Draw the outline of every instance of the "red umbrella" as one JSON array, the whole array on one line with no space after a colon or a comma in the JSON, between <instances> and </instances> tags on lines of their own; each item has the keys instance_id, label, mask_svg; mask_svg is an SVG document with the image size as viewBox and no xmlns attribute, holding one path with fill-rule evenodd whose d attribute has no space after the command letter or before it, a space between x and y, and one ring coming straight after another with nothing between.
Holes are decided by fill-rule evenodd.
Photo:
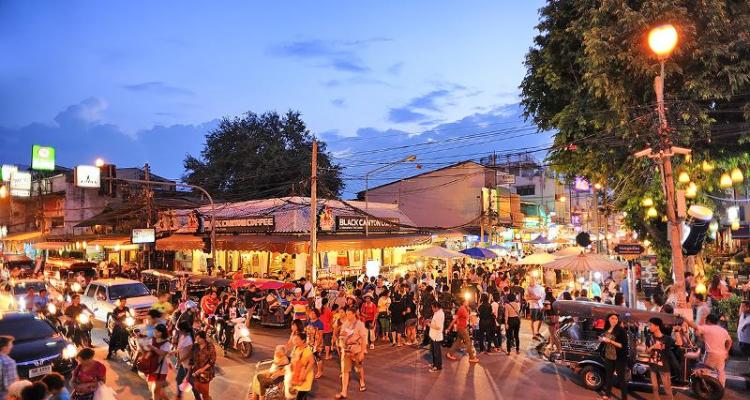
<instances>
[{"instance_id":1,"label":"red umbrella","mask_svg":"<svg viewBox=\"0 0 750 400\"><path fill-rule=\"evenodd\" d=\"M291 289L296 286L292 283L269 279L240 279L232 282L232 287L236 290L242 288L248 288L253 286L261 290L272 290Z\"/></svg>"}]
</instances>

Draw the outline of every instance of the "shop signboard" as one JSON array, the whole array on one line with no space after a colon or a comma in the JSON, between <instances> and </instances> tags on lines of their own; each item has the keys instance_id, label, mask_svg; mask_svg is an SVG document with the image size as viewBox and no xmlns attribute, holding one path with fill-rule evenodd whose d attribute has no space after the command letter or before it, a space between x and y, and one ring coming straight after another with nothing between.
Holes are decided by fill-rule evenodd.
<instances>
[{"instance_id":1,"label":"shop signboard","mask_svg":"<svg viewBox=\"0 0 750 400\"><path fill-rule=\"evenodd\" d=\"M398 218L367 218L363 216L336 216L336 230L340 232L364 232L366 223L368 226L368 232L384 232L397 231L400 229L396 224L400 223Z\"/></svg>"},{"instance_id":2,"label":"shop signboard","mask_svg":"<svg viewBox=\"0 0 750 400\"><path fill-rule=\"evenodd\" d=\"M497 173L497 185L513 185L516 183L516 179L515 175L499 171Z\"/></svg>"},{"instance_id":3,"label":"shop signboard","mask_svg":"<svg viewBox=\"0 0 750 400\"><path fill-rule=\"evenodd\" d=\"M142 228L140 229L133 229L131 237L131 243L136 244L140 244L155 243L155 229L151 228Z\"/></svg>"},{"instance_id":4,"label":"shop signboard","mask_svg":"<svg viewBox=\"0 0 750 400\"><path fill-rule=\"evenodd\" d=\"M230 219L216 219L216 226L217 232L223 231L228 232L272 232L275 228L275 220L274 216L255 216L251 217L247 217Z\"/></svg>"},{"instance_id":5,"label":"shop signboard","mask_svg":"<svg viewBox=\"0 0 750 400\"><path fill-rule=\"evenodd\" d=\"M615 246L614 251L619 255L639 255L643 253L645 249L642 245L638 244L630 243L632 244L619 244Z\"/></svg>"},{"instance_id":6,"label":"shop signboard","mask_svg":"<svg viewBox=\"0 0 750 400\"><path fill-rule=\"evenodd\" d=\"M327 205L321 211L318 218L318 226L320 231L325 232L332 232L335 226L335 222L332 211Z\"/></svg>"},{"instance_id":7,"label":"shop signboard","mask_svg":"<svg viewBox=\"0 0 750 400\"><path fill-rule=\"evenodd\" d=\"M32 150L32 164L31 168L34 170L45 171L53 171L55 168L55 148L47 146L33 145Z\"/></svg>"},{"instance_id":8,"label":"shop signboard","mask_svg":"<svg viewBox=\"0 0 750 400\"><path fill-rule=\"evenodd\" d=\"M76 186L82 188L99 188L101 181L101 171L99 167L93 166L82 165L76 167L75 172L75 178Z\"/></svg>"},{"instance_id":9,"label":"shop signboard","mask_svg":"<svg viewBox=\"0 0 750 400\"><path fill-rule=\"evenodd\" d=\"M22 171L17 171L11 175L10 186L10 192L11 196L22 197L29 197L31 193L32 177L31 173Z\"/></svg>"},{"instance_id":10,"label":"shop signboard","mask_svg":"<svg viewBox=\"0 0 750 400\"><path fill-rule=\"evenodd\" d=\"M18 167L17 167L13 165L2 165L1 169L0 170L0 179L4 182L9 182L11 179L12 174L18 171Z\"/></svg>"}]
</instances>

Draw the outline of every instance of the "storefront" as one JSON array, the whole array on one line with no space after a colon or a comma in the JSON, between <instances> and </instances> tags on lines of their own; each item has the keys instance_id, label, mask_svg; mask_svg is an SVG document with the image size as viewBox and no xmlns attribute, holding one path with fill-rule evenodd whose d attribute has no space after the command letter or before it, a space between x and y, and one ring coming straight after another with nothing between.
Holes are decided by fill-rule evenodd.
<instances>
[{"instance_id":1,"label":"storefront","mask_svg":"<svg viewBox=\"0 0 750 400\"><path fill-rule=\"evenodd\" d=\"M41 231L33 231L28 232L9 234L1 239L2 248L0 248L0 252L7 254L22 254L32 258L36 257L37 252L34 248L34 244L43 240L43 236Z\"/></svg>"}]
</instances>

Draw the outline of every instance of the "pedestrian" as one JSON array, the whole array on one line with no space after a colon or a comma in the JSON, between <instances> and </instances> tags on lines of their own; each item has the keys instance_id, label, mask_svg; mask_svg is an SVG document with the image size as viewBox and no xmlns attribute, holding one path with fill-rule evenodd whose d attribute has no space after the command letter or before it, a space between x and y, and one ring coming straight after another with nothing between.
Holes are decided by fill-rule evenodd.
<instances>
[{"instance_id":1,"label":"pedestrian","mask_svg":"<svg viewBox=\"0 0 750 400\"><path fill-rule=\"evenodd\" d=\"M444 317L444 313L439 302L432 303L433 315L429 323L429 335L431 342L430 351L432 358L432 365L429 372L436 372L442 370L442 353L441 351L443 339Z\"/></svg>"},{"instance_id":2,"label":"pedestrian","mask_svg":"<svg viewBox=\"0 0 750 400\"><path fill-rule=\"evenodd\" d=\"M729 356L729 352L732 347L732 340L728 332L723 327L719 325L719 317L715 314L709 314L706 318L706 323L701 325L697 325L688 319L684 319L688 325L695 330L696 334L701 338L704 344L705 355L704 364L709 367L717 369L721 385L725 387L726 379L725 365Z\"/></svg>"},{"instance_id":3,"label":"pedestrian","mask_svg":"<svg viewBox=\"0 0 750 400\"><path fill-rule=\"evenodd\" d=\"M328 360L332 358L331 354L333 331L333 313L329 305L329 298L322 298L322 305L320 311L320 320L323 325L323 339L324 359Z\"/></svg>"},{"instance_id":4,"label":"pedestrian","mask_svg":"<svg viewBox=\"0 0 750 400\"><path fill-rule=\"evenodd\" d=\"M740 350L746 358L750 358L750 302L746 301L743 301L740 306L738 323L737 330L737 337L739 342Z\"/></svg>"},{"instance_id":5,"label":"pedestrian","mask_svg":"<svg viewBox=\"0 0 750 400\"><path fill-rule=\"evenodd\" d=\"M5 400L8 396L8 389L14 382L18 381L17 369L16 362L9 355L13 347L14 341L14 337L2 335L4 336L0 336L0 372L2 375L0 390L0 400Z\"/></svg>"},{"instance_id":6,"label":"pedestrian","mask_svg":"<svg viewBox=\"0 0 750 400\"><path fill-rule=\"evenodd\" d=\"M209 392L211 380L214 378L214 368L216 361L216 353L214 345L208 341L205 331L199 331L195 333L195 343L193 349L193 353L192 366L191 370L194 381L193 389L197 399L207 400L211 400Z\"/></svg>"},{"instance_id":7,"label":"pedestrian","mask_svg":"<svg viewBox=\"0 0 750 400\"><path fill-rule=\"evenodd\" d=\"M58 373L53 372L46 375L42 378L42 382L46 385L49 391L50 396L48 400L70 400L70 394L68 390L65 386L65 380L63 376Z\"/></svg>"},{"instance_id":8,"label":"pedestrian","mask_svg":"<svg viewBox=\"0 0 750 400\"><path fill-rule=\"evenodd\" d=\"M705 300L705 295L701 293L697 293L694 295L695 301L695 322L697 325L701 325L705 324L706 318L711 312L711 308L710 307Z\"/></svg>"},{"instance_id":9,"label":"pedestrian","mask_svg":"<svg viewBox=\"0 0 750 400\"><path fill-rule=\"evenodd\" d=\"M377 306L373 301L373 295L367 292L364 296L364 302L360 308L360 315L362 320L369 331L368 338L369 348L374 350L374 345L376 338L376 332Z\"/></svg>"},{"instance_id":10,"label":"pedestrian","mask_svg":"<svg viewBox=\"0 0 750 400\"><path fill-rule=\"evenodd\" d=\"M346 307L339 335L339 340L338 345L340 349L341 359L341 368L342 390L334 397L337 399L346 399L348 394L349 379L352 366L359 376L360 392L364 392L366 389L365 383L364 366L363 364L367 350L367 339L368 333L366 328L362 322L357 318L357 310L354 308Z\"/></svg>"},{"instance_id":11,"label":"pedestrian","mask_svg":"<svg viewBox=\"0 0 750 400\"><path fill-rule=\"evenodd\" d=\"M72 393L71 400L93 400L95 392L100 384L106 383L106 367L100 362L94 360L94 350L90 348L83 348L78 352L77 357L78 364L72 374L71 383Z\"/></svg>"},{"instance_id":12,"label":"pedestrian","mask_svg":"<svg viewBox=\"0 0 750 400\"><path fill-rule=\"evenodd\" d=\"M21 395L20 400L46 400L49 393L47 386L43 382L37 381L27 386L21 390Z\"/></svg>"},{"instance_id":13,"label":"pedestrian","mask_svg":"<svg viewBox=\"0 0 750 400\"><path fill-rule=\"evenodd\" d=\"M152 353L150 357L155 357L158 361L155 371L146 374L149 390L152 396L152 400L160 400L167 399L167 395L162 392L165 385L168 368L168 362L167 357L171 350L171 345L169 341L167 327L163 324L157 324L154 330L154 335L152 339L151 344L146 346L145 350Z\"/></svg>"},{"instance_id":14,"label":"pedestrian","mask_svg":"<svg viewBox=\"0 0 750 400\"><path fill-rule=\"evenodd\" d=\"M307 318L308 300L302 296L302 288L295 288L293 292L293 297L289 303L285 314L292 314L292 320L300 320L305 322Z\"/></svg>"},{"instance_id":15,"label":"pedestrian","mask_svg":"<svg viewBox=\"0 0 750 400\"><path fill-rule=\"evenodd\" d=\"M500 352L502 348L502 327L504 324L504 307L502 306L504 298L499 291L492 294L492 302L490 303L491 307L495 320L495 330L493 340L495 347Z\"/></svg>"},{"instance_id":16,"label":"pedestrian","mask_svg":"<svg viewBox=\"0 0 750 400\"><path fill-rule=\"evenodd\" d=\"M28 380L17 380L7 387L7 400L22 400L22 393L23 389L32 385L32 382Z\"/></svg>"},{"instance_id":17,"label":"pedestrian","mask_svg":"<svg viewBox=\"0 0 750 400\"><path fill-rule=\"evenodd\" d=\"M469 356L469 363L476 363L480 361L476 356L475 350L468 329L468 320L470 316L469 304L469 300L464 300L463 304L459 308L453 320L446 330L446 333L451 331L451 329L455 327L457 334L457 338L446 355L447 358L454 361L458 360L455 354L459 347L464 346Z\"/></svg>"},{"instance_id":18,"label":"pedestrian","mask_svg":"<svg viewBox=\"0 0 750 400\"><path fill-rule=\"evenodd\" d=\"M543 318L543 314L542 312L545 295L545 289L537 282L536 278L532 276L530 279L529 284L525 292L525 299L528 303L531 315L531 324L533 337L539 339L539 338L543 339L540 332Z\"/></svg>"},{"instance_id":19,"label":"pedestrian","mask_svg":"<svg viewBox=\"0 0 750 400\"><path fill-rule=\"evenodd\" d=\"M394 290L393 294L393 298L389 308L391 331L392 346L402 347L403 343L403 337L405 330L404 311L402 299L402 295Z\"/></svg>"},{"instance_id":20,"label":"pedestrian","mask_svg":"<svg viewBox=\"0 0 750 400\"><path fill-rule=\"evenodd\" d=\"M291 355L291 382L290 393L296 394L296 400L305 400L312 388L314 379L313 366L315 362L313 353L309 346L305 332L298 332L293 335L293 347Z\"/></svg>"},{"instance_id":21,"label":"pedestrian","mask_svg":"<svg viewBox=\"0 0 750 400\"><path fill-rule=\"evenodd\" d=\"M309 313L308 321L304 331L305 331L308 348L311 350L317 370L315 377L317 379L321 378L323 374L323 357L322 353L323 347L323 333L324 327L322 322L320 319L320 312L316 309L312 309ZM294 336L292 338L294 341Z\"/></svg>"},{"instance_id":22,"label":"pedestrian","mask_svg":"<svg viewBox=\"0 0 750 400\"><path fill-rule=\"evenodd\" d=\"M660 400L659 388L664 387L668 399L674 400L671 383L671 374L672 368L677 362L674 358L674 351L675 343L673 338L663 333L664 327L662 320L659 318L651 318L649 321L649 330L653 337L653 343L647 350L649 354L650 376L651 384L656 400Z\"/></svg>"},{"instance_id":23,"label":"pedestrian","mask_svg":"<svg viewBox=\"0 0 750 400\"><path fill-rule=\"evenodd\" d=\"M478 336L479 348L479 352L489 353L490 351L495 352L500 350L496 348L493 348L495 332L496 318L489 300L489 293L483 293L480 298L480 304L478 308L479 324Z\"/></svg>"},{"instance_id":24,"label":"pedestrian","mask_svg":"<svg viewBox=\"0 0 750 400\"><path fill-rule=\"evenodd\" d=\"M378 308L378 317L379 336L381 341L388 341L390 336L391 328L390 306L392 302L389 291L385 288L382 288L378 298L377 308ZM382 279L378 281L382 286Z\"/></svg>"},{"instance_id":25,"label":"pedestrian","mask_svg":"<svg viewBox=\"0 0 750 400\"><path fill-rule=\"evenodd\" d=\"M429 345L431 341L429 338L429 330L426 321L429 321L432 317L432 303L436 301L433 288L432 286L427 286L419 291L420 295L419 304L420 302L420 309L419 307L420 314L419 316L422 322L420 326L422 326L424 331L422 343L421 342L420 347L425 347Z\"/></svg>"},{"instance_id":26,"label":"pedestrian","mask_svg":"<svg viewBox=\"0 0 750 400\"><path fill-rule=\"evenodd\" d=\"M177 359L176 386L177 399L181 399L183 382L187 379L187 381L192 387L193 383L192 375L190 377L190 362L192 358L192 353L194 342L194 334L191 325L186 321L181 321L177 327L177 335L175 349L174 353Z\"/></svg>"},{"instance_id":27,"label":"pedestrian","mask_svg":"<svg viewBox=\"0 0 750 400\"><path fill-rule=\"evenodd\" d=\"M269 370L261 372L257 372L254 377L251 389L251 400L264 400L267 392L268 388L283 381L289 363L289 359L286 355L286 347L283 345L279 345L275 348L273 361Z\"/></svg>"},{"instance_id":28,"label":"pedestrian","mask_svg":"<svg viewBox=\"0 0 750 400\"><path fill-rule=\"evenodd\" d=\"M614 374L616 373L620 381L621 393L620 400L627 400L628 386L627 374L629 361L628 358L628 342L627 333L622 326L619 316L614 313L610 313L607 317L604 333L598 338L602 344L606 370L604 392L602 399L606 400L610 398L612 394L611 392L614 381Z\"/></svg>"},{"instance_id":29,"label":"pedestrian","mask_svg":"<svg viewBox=\"0 0 750 400\"><path fill-rule=\"evenodd\" d=\"M406 345L416 345L416 341L418 320L416 312L416 305L413 299L414 297L413 293L407 292L403 300L403 309Z\"/></svg>"},{"instance_id":30,"label":"pedestrian","mask_svg":"<svg viewBox=\"0 0 750 400\"><path fill-rule=\"evenodd\" d=\"M518 302L514 293L509 293L506 298L506 301L503 307L504 315L504 322L506 333L506 344L507 352L509 355L514 344L516 349L516 354L520 354L520 327L521 323L520 318L520 305Z\"/></svg>"}]
</instances>

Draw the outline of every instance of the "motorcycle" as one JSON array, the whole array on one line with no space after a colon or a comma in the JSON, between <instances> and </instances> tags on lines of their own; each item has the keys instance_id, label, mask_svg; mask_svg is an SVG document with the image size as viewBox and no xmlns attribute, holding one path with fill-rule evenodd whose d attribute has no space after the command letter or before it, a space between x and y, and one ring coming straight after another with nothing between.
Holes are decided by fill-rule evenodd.
<instances>
[{"instance_id":1,"label":"motorcycle","mask_svg":"<svg viewBox=\"0 0 750 400\"><path fill-rule=\"evenodd\" d=\"M245 317L238 317L225 322L222 317L216 317L217 332L216 343L220 343L224 351L224 356L226 357L229 349L238 350L243 357L248 358L252 355L253 347L249 329L245 326Z\"/></svg>"},{"instance_id":2,"label":"motorcycle","mask_svg":"<svg viewBox=\"0 0 750 400\"><path fill-rule=\"evenodd\" d=\"M91 332L93 328L93 323L88 312L82 312L73 320L71 322L68 328L68 337L77 347L92 348Z\"/></svg>"},{"instance_id":3,"label":"motorcycle","mask_svg":"<svg viewBox=\"0 0 750 400\"><path fill-rule=\"evenodd\" d=\"M62 314L54 303L48 303L46 307L42 309L39 313L41 317L49 321L52 325L58 332L62 331L63 327L60 317Z\"/></svg>"}]
</instances>

